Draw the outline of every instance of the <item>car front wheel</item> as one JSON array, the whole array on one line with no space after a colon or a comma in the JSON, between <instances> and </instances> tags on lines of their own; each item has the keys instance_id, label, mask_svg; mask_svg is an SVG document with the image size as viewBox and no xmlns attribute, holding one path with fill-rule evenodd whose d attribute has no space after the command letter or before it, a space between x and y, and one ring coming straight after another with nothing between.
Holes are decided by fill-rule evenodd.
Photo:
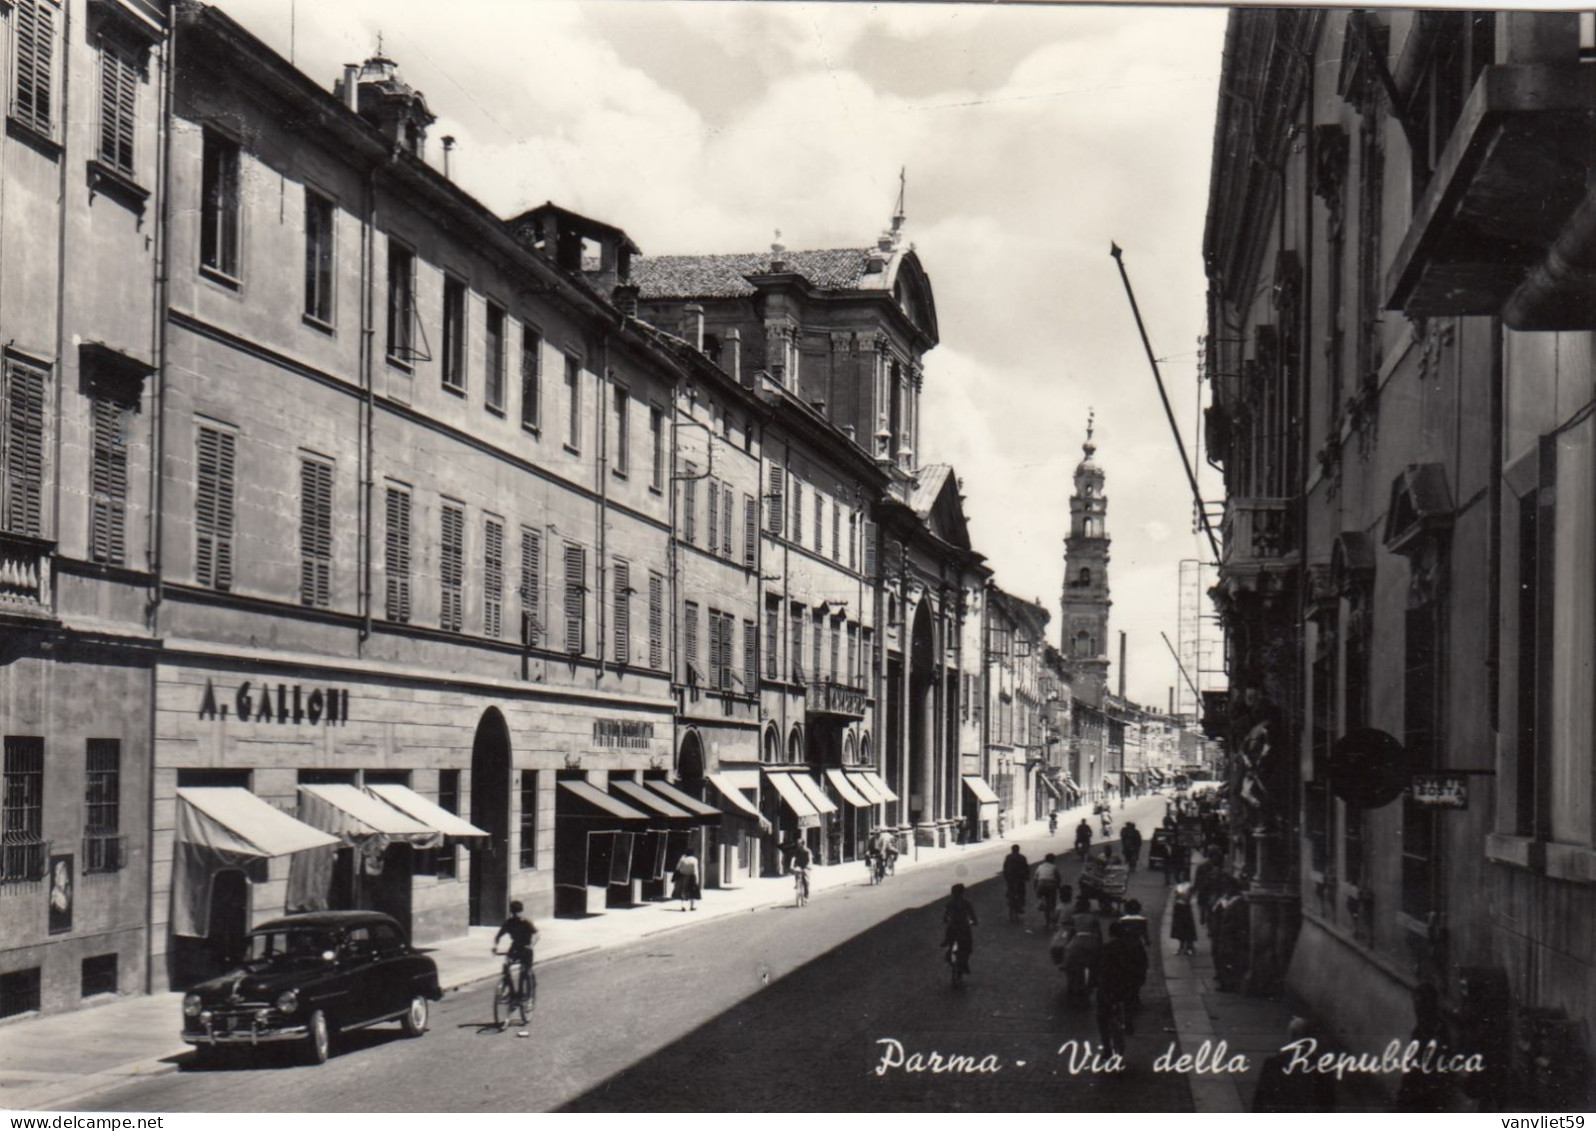
<instances>
[{"instance_id":1,"label":"car front wheel","mask_svg":"<svg viewBox=\"0 0 1596 1131\"><path fill-rule=\"evenodd\" d=\"M413 1038L421 1036L426 1030L429 1016L429 1004L426 998L420 995L416 995L412 999L409 1008L402 1018L402 1027L406 1036Z\"/></svg>"},{"instance_id":2,"label":"car front wheel","mask_svg":"<svg viewBox=\"0 0 1596 1131\"><path fill-rule=\"evenodd\" d=\"M306 1051L306 1059L311 1064L317 1065L324 1064L329 1058L331 1046L331 1035L326 1017L320 1009L311 1013L307 1023L308 1035Z\"/></svg>"}]
</instances>

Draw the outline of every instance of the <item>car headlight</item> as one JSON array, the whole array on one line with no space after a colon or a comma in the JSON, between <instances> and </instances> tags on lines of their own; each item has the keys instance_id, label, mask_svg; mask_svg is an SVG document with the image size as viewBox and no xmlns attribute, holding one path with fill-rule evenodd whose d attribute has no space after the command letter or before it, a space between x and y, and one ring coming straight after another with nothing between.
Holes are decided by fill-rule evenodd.
<instances>
[{"instance_id":1,"label":"car headlight","mask_svg":"<svg viewBox=\"0 0 1596 1131\"><path fill-rule=\"evenodd\" d=\"M296 1011L299 1003L297 990L289 990L279 995L276 1001L277 1010L286 1014L290 1014Z\"/></svg>"},{"instance_id":2,"label":"car headlight","mask_svg":"<svg viewBox=\"0 0 1596 1131\"><path fill-rule=\"evenodd\" d=\"M183 1014L188 1017L196 1017L200 1012L202 1004L200 996L195 993L190 993L184 996L183 1005Z\"/></svg>"}]
</instances>

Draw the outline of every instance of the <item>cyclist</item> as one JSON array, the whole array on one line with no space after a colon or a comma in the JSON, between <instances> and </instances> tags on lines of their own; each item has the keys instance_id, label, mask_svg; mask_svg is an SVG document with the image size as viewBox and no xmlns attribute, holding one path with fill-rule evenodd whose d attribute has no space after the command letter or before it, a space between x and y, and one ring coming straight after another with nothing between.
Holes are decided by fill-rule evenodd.
<instances>
[{"instance_id":1,"label":"cyclist","mask_svg":"<svg viewBox=\"0 0 1596 1131\"><path fill-rule=\"evenodd\" d=\"M1093 836L1091 828L1087 819L1083 816L1075 831L1075 849L1078 855L1083 857L1089 853Z\"/></svg>"},{"instance_id":2,"label":"cyclist","mask_svg":"<svg viewBox=\"0 0 1596 1131\"><path fill-rule=\"evenodd\" d=\"M1011 921L1016 920L1023 911L1026 883L1030 874L1030 866L1019 845L1015 844L1011 849L1011 853L1004 859L1002 873L1006 887L1009 907L1011 911Z\"/></svg>"},{"instance_id":3,"label":"cyclist","mask_svg":"<svg viewBox=\"0 0 1596 1131\"><path fill-rule=\"evenodd\" d=\"M1056 810L1050 811L1048 820L1049 836L1056 836L1058 825L1058 814Z\"/></svg>"},{"instance_id":4,"label":"cyclist","mask_svg":"<svg viewBox=\"0 0 1596 1131\"><path fill-rule=\"evenodd\" d=\"M791 869L794 875L799 904L806 902L809 894L809 869L812 862L812 854L802 839L793 841L791 860Z\"/></svg>"},{"instance_id":5,"label":"cyclist","mask_svg":"<svg viewBox=\"0 0 1596 1131\"><path fill-rule=\"evenodd\" d=\"M1123 1054L1125 1050L1124 1037L1133 1030L1127 1007L1144 977L1147 960L1145 950L1136 942L1127 937L1128 932L1123 923L1117 921L1110 925L1108 941L1102 945L1097 958L1093 980L1096 996L1096 1016L1101 1043L1111 1051Z\"/></svg>"},{"instance_id":6,"label":"cyclist","mask_svg":"<svg viewBox=\"0 0 1596 1131\"><path fill-rule=\"evenodd\" d=\"M944 911L945 933L941 944L945 949L958 942L960 972L966 975L970 973L969 959L973 951L973 929L978 923L974 908L965 895L965 885L955 883L951 889L951 898Z\"/></svg>"},{"instance_id":7,"label":"cyclist","mask_svg":"<svg viewBox=\"0 0 1596 1131\"><path fill-rule=\"evenodd\" d=\"M1053 853L1047 853L1041 863L1037 865L1034 878L1036 892L1044 913L1046 925L1050 927L1055 924L1062 883L1062 878Z\"/></svg>"},{"instance_id":8,"label":"cyclist","mask_svg":"<svg viewBox=\"0 0 1596 1131\"><path fill-rule=\"evenodd\" d=\"M529 999L531 992L531 970L533 962L533 948L539 933L531 921L523 916L524 905L519 901L511 901L510 914L493 939L493 952L498 954L497 947L500 939L509 936L510 944L505 953L507 961L520 963L520 994Z\"/></svg>"}]
</instances>

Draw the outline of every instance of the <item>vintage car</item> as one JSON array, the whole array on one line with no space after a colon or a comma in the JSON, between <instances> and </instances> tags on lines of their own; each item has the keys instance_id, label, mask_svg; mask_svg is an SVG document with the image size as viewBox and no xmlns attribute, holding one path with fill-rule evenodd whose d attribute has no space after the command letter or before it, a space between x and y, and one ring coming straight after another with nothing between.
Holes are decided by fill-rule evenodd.
<instances>
[{"instance_id":1,"label":"vintage car","mask_svg":"<svg viewBox=\"0 0 1596 1131\"><path fill-rule=\"evenodd\" d=\"M412 949L398 923L388 915L367 911L332 911L292 915L262 923L250 932L242 962L235 970L194 987L183 999L183 1038L207 1058L230 1048L297 1041L307 1062L325 1063L337 1034L397 1019L408 1036L419 1037L427 1027L429 1003L442 997L434 961Z\"/></svg>"},{"instance_id":2,"label":"vintage car","mask_svg":"<svg viewBox=\"0 0 1596 1131\"><path fill-rule=\"evenodd\" d=\"M1161 827L1153 831L1147 851L1147 865L1149 869L1163 869L1166 864L1170 849L1175 839L1175 834L1173 830Z\"/></svg>"}]
</instances>

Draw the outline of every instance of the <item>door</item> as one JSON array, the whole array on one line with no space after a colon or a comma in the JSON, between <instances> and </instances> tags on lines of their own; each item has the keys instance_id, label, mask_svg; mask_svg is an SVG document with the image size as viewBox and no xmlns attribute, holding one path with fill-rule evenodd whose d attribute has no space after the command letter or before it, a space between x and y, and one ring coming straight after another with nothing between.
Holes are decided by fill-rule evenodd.
<instances>
[{"instance_id":1,"label":"door","mask_svg":"<svg viewBox=\"0 0 1596 1131\"><path fill-rule=\"evenodd\" d=\"M508 915L511 760L510 736L503 715L495 708L488 708L479 722L474 741L471 768L470 823L489 834L484 838L476 838L470 857L470 922L475 925L497 925Z\"/></svg>"},{"instance_id":2,"label":"door","mask_svg":"<svg viewBox=\"0 0 1596 1131\"><path fill-rule=\"evenodd\" d=\"M222 973L234 967L242 958L249 927L250 901L249 882L244 872L237 869L225 869L213 874L207 936L215 973Z\"/></svg>"}]
</instances>

